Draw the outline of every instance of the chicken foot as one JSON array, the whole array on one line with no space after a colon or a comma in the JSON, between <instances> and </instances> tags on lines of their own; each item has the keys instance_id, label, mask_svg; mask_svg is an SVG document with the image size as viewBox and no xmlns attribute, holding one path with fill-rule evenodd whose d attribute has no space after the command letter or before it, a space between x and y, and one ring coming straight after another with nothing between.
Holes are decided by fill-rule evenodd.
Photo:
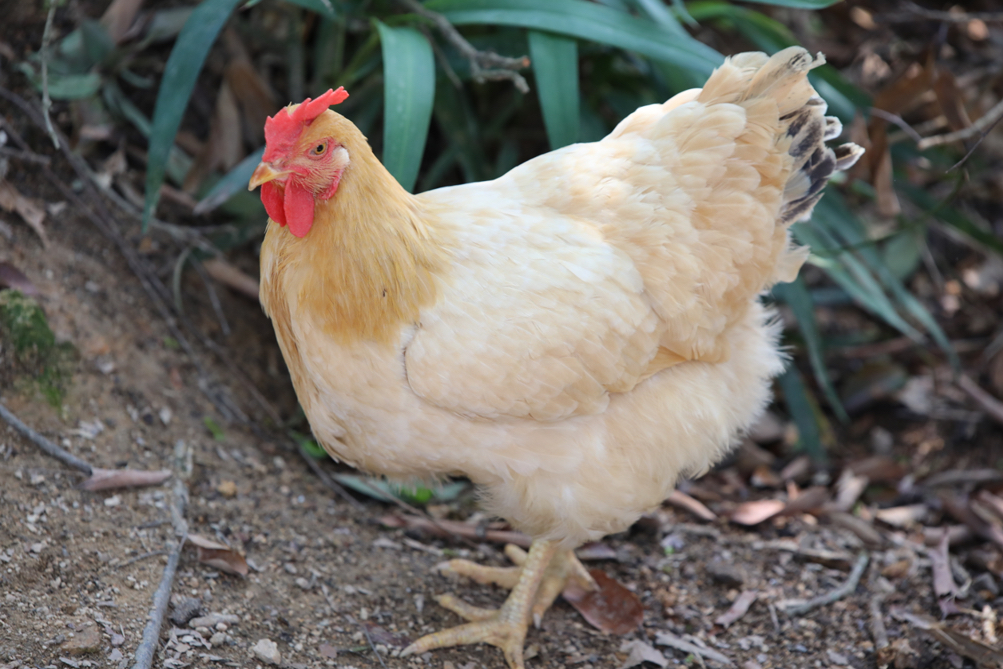
<instances>
[{"instance_id":1,"label":"chicken foot","mask_svg":"<svg viewBox=\"0 0 1003 669\"><path fill-rule=\"evenodd\" d=\"M589 592L597 586L587 570L575 556L573 551L558 552L548 565L536 595L532 609L532 617L535 627L539 628L544 614L566 587L573 586ZM437 567L443 574L459 574L482 584L494 584L510 590L515 588L528 554L515 544L508 544L505 548L505 555L517 566L513 567L489 567L466 560L458 559L442 563ZM451 595L444 595L436 599L440 605L469 620L485 619L492 614L492 610L473 607Z\"/></svg>"},{"instance_id":2,"label":"chicken foot","mask_svg":"<svg viewBox=\"0 0 1003 669\"><path fill-rule=\"evenodd\" d=\"M510 669L524 669L523 646L531 617L538 627L541 616L567 584L572 581L589 589L595 585L571 551L558 553L558 544L548 541L534 541L528 554L514 546L506 547L506 554L519 566L510 568L488 568L465 560L454 560L440 567L444 571L462 574L482 583L495 583L512 590L500 610L491 610L473 606L452 595L441 596L436 600L443 606L472 622L422 637L402 651L402 656L420 653L437 648L478 643L488 643L502 649Z\"/></svg>"}]
</instances>

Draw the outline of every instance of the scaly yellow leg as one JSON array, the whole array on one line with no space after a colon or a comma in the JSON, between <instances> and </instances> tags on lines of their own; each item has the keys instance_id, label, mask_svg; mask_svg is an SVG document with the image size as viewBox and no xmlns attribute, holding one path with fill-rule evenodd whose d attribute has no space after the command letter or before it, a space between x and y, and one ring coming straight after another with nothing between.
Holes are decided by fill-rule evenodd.
<instances>
[{"instance_id":1,"label":"scaly yellow leg","mask_svg":"<svg viewBox=\"0 0 1003 669\"><path fill-rule=\"evenodd\" d=\"M462 616L476 621L425 636L403 649L402 656L421 653L437 648L478 643L487 643L502 649L510 669L525 669L523 658L523 647L531 613L538 590L550 563L557 551L557 543L548 541L535 541L523 563L515 586L501 608L495 612L471 606L451 596L439 598L440 603Z\"/></svg>"}]
</instances>

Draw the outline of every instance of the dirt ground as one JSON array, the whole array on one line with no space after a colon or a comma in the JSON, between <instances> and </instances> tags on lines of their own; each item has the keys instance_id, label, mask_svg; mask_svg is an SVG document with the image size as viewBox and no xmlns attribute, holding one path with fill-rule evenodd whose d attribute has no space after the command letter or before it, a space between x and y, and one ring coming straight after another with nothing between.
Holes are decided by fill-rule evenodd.
<instances>
[{"instance_id":1,"label":"dirt ground","mask_svg":"<svg viewBox=\"0 0 1003 669\"><path fill-rule=\"evenodd\" d=\"M232 616L205 628L165 622L155 666L263 666L249 649L262 639L274 641L286 667L504 667L500 651L472 646L405 659L393 656L407 640L458 622L432 599L451 588L476 605L498 605L504 593L491 587L449 582L432 568L447 556L467 556L493 564L505 564L501 546L440 539L379 525L392 507L360 497L361 511L330 493L283 437L225 422L198 387L198 373L173 341L122 258L92 226L69 207L50 219L48 248L23 224L11 222L12 237L0 247L0 260L19 267L40 290L39 300L58 338L73 344L80 353L63 405L57 412L8 366L0 375L3 402L28 425L100 468L178 469L174 453L187 449L190 459L188 530L224 541L244 553L252 569L245 579L198 562L194 549L184 551L172 592L174 599L198 598L198 614ZM626 661L625 640L655 641L661 631L693 636L743 667L876 667L869 604L877 594L886 613L892 605L928 615L936 610L928 559L903 544L870 551L870 566L853 594L800 617L777 610L784 600L814 597L843 584L854 556L866 548L855 532L801 514L748 530L722 522L702 524L686 512L667 507L626 534L606 539L597 565L638 594L646 612L642 629L621 638L596 632L566 604L559 602L527 640L530 667L621 667ZM130 666L167 559L164 547L173 534L169 511L172 481L158 487L91 493L76 488L82 476L43 454L10 427L0 426L0 661L5 669L33 666ZM251 301L220 291L233 332L223 340L263 394L283 408L295 405L268 322ZM909 643L917 667L961 666L957 656L911 627L885 617L891 642ZM760 592L749 612L728 628L714 622L745 589ZM59 209L60 195L36 176L17 179L21 189ZM191 283L187 305L210 330L216 326L207 299ZM991 574L965 605L977 611L994 600L999 587ZM211 369L244 407L254 405L231 370ZM698 662L690 653L662 647L672 665ZM224 427L218 439L206 426L207 416ZM717 473L703 485L709 489L728 479ZM843 557L818 560L820 550ZM977 637L980 620L968 621Z\"/></svg>"}]
</instances>

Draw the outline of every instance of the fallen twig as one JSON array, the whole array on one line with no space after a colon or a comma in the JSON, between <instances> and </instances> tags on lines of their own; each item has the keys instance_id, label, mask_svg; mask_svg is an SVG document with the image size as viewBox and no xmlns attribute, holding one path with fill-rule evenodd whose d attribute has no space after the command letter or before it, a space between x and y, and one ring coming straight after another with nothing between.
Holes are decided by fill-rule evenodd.
<instances>
[{"instance_id":1,"label":"fallen twig","mask_svg":"<svg viewBox=\"0 0 1003 669\"><path fill-rule=\"evenodd\" d=\"M1003 424L1003 402L1001 402L986 391L967 375L961 375L957 382L958 387L971 397L985 413L998 423Z\"/></svg>"},{"instance_id":2,"label":"fallen twig","mask_svg":"<svg viewBox=\"0 0 1003 669\"><path fill-rule=\"evenodd\" d=\"M168 543L169 556L159 585L154 594L153 603L141 641L135 652L135 662L132 669L149 669L152 665L156 649L159 643L160 633L169 601L174 579L181 553L187 534L187 523L184 518L187 499L187 486L180 476L174 485L174 503L171 508L172 523L174 527L176 539Z\"/></svg>"},{"instance_id":3,"label":"fallen twig","mask_svg":"<svg viewBox=\"0 0 1003 669\"><path fill-rule=\"evenodd\" d=\"M856 589L869 561L869 555L863 551L858 557L849 576L844 584L823 595L811 599L806 602L793 604L781 607L784 612L791 616L802 615L814 609L831 604L849 595Z\"/></svg>"},{"instance_id":4,"label":"fallen twig","mask_svg":"<svg viewBox=\"0 0 1003 669\"><path fill-rule=\"evenodd\" d=\"M321 481L324 485L347 502L357 510L364 510L364 505L356 499L326 473L314 457L307 452L305 448L301 443L297 442L296 444L298 452L311 470Z\"/></svg>"},{"instance_id":5,"label":"fallen twig","mask_svg":"<svg viewBox=\"0 0 1003 669\"><path fill-rule=\"evenodd\" d=\"M440 520L413 515L390 514L380 518L381 524L391 527L405 527L422 530L441 537L449 537L453 536L465 539L498 543L513 544L528 548L531 543L531 538L520 532L512 531L484 529L479 526L456 521Z\"/></svg>"},{"instance_id":6,"label":"fallen twig","mask_svg":"<svg viewBox=\"0 0 1003 669\"><path fill-rule=\"evenodd\" d=\"M924 138L916 146L921 150L953 142L966 140L980 134L987 134L1003 116L1003 98L988 111L969 126L955 132Z\"/></svg>"},{"instance_id":7,"label":"fallen twig","mask_svg":"<svg viewBox=\"0 0 1003 669\"><path fill-rule=\"evenodd\" d=\"M59 140L51 120L50 111L52 103L49 91L48 78L48 48L51 40L52 28L55 13L58 3L51 2L43 31L42 44L40 51L42 86L42 111L45 123L45 128L53 142L54 147L59 148Z\"/></svg>"},{"instance_id":8,"label":"fallen twig","mask_svg":"<svg viewBox=\"0 0 1003 669\"><path fill-rule=\"evenodd\" d=\"M66 451L50 441L29 427L21 421L0 401L0 416L9 424L24 436L35 444L49 455L59 460L65 464L91 476L94 468L88 463Z\"/></svg>"},{"instance_id":9,"label":"fallen twig","mask_svg":"<svg viewBox=\"0 0 1003 669\"><path fill-rule=\"evenodd\" d=\"M526 56L519 58L512 58L501 56L495 53L477 50L459 32L451 22L442 15L426 8L416 0L400 0L406 7L417 14L430 20L448 41L469 61L472 77L478 84L486 80L510 79L520 92L529 93L529 87L525 79L518 71L530 66L530 59Z\"/></svg>"},{"instance_id":10,"label":"fallen twig","mask_svg":"<svg viewBox=\"0 0 1003 669\"><path fill-rule=\"evenodd\" d=\"M965 23L975 20L987 22L996 22L1003 21L1003 12L976 12L954 11L943 11L928 9L908 0L905 4L907 11L890 14L879 15L874 17L876 21L884 23L894 23L913 22L919 19L925 19L953 23Z\"/></svg>"},{"instance_id":11,"label":"fallen twig","mask_svg":"<svg viewBox=\"0 0 1003 669\"><path fill-rule=\"evenodd\" d=\"M715 624L727 627L745 615L758 597L758 591L754 590L747 590L742 592L729 609L715 619Z\"/></svg>"},{"instance_id":12,"label":"fallen twig","mask_svg":"<svg viewBox=\"0 0 1003 669\"><path fill-rule=\"evenodd\" d=\"M869 603L870 621L870 629L872 637L874 641L875 652L878 660L878 665L882 667L888 666L891 661L888 637L882 614L881 606L886 596L884 593L879 593L872 596Z\"/></svg>"}]
</instances>

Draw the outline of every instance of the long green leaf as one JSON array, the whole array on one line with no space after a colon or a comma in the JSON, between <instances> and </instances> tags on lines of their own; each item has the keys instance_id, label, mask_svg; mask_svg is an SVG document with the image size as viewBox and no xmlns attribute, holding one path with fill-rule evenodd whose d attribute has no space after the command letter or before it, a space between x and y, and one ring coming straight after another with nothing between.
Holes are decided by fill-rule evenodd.
<instances>
[{"instance_id":1,"label":"long green leaf","mask_svg":"<svg viewBox=\"0 0 1003 669\"><path fill-rule=\"evenodd\" d=\"M826 463L827 455L822 443L821 429L819 423L820 415L815 412L812 397L809 390L805 387L800 373L797 368L792 365L777 379L783 391L785 403L798 429L799 444L815 463Z\"/></svg>"},{"instance_id":2,"label":"long green leaf","mask_svg":"<svg viewBox=\"0 0 1003 669\"><path fill-rule=\"evenodd\" d=\"M404 188L411 191L414 186L420 166L429 129L435 93L435 68L433 52L427 39L416 29L409 27L391 27L381 22L377 22L381 42L384 65L385 102L383 163Z\"/></svg>"},{"instance_id":3,"label":"long green leaf","mask_svg":"<svg viewBox=\"0 0 1003 669\"><path fill-rule=\"evenodd\" d=\"M817 327L812 299L803 278L799 276L794 282L774 285L773 294L790 306L803 336L812 370L828 401L841 422L848 422L848 417L830 378L825 362L822 340Z\"/></svg>"},{"instance_id":4,"label":"long green leaf","mask_svg":"<svg viewBox=\"0 0 1003 669\"><path fill-rule=\"evenodd\" d=\"M552 149L557 149L574 143L578 140L580 118L577 43L574 39L538 31L529 31L529 42L531 58L548 138Z\"/></svg>"},{"instance_id":5,"label":"long green leaf","mask_svg":"<svg viewBox=\"0 0 1003 669\"><path fill-rule=\"evenodd\" d=\"M688 36L669 40L663 28L654 23L611 8L583 0L445 0L432 0L425 5L431 10L442 13L453 23L458 25L477 24L505 25L558 33L584 40L607 44L681 66L708 76L724 59L718 52Z\"/></svg>"},{"instance_id":6,"label":"long green leaf","mask_svg":"<svg viewBox=\"0 0 1003 669\"><path fill-rule=\"evenodd\" d=\"M246 190L250 179L255 169L263 157L264 147L261 148L241 161L219 180L193 210L193 214L200 215L213 210L225 202L236 193Z\"/></svg>"},{"instance_id":7,"label":"long green leaf","mask_svg":"<svg viewBox=\"0 0 1003 669\"><path fill-rule=\"evenodd\" d=\"M149 146L143 226L144 232L159 199L159 192L164 180L166 165L170 151L198 76L210 49L223 26L240 0L205 0L191 14L180 33L168 59L156 101Z\"/></svg>"},{"instance_id":8,"label":"long green leaf","mask_svg":"<svg viewBox=\"0 0 1003 669\"><path fill-rule=\"evenodd\" d=\"M749 2L801 9L821 9L835 4L842 0L746 0Z\"/></svg>"}]
</instances>

